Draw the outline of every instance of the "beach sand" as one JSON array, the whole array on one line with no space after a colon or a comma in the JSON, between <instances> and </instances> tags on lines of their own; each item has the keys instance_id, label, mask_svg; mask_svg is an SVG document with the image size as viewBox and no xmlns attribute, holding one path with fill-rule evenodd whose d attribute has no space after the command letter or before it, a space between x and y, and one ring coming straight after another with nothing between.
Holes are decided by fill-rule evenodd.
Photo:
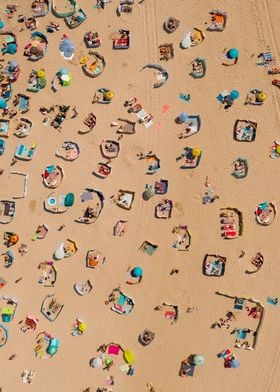
<instances>
[{"instance_id":1,"label":"beach sand","mask_svg":"<svg viewBox=\"0 0 280 392\"><path fill-rule=\"evenodd\" d=\"M47 55L37 63L29 62L23 55L23 48L30 40L30 31L19 32L21 25L16 22L16 16L8 22L3 16L7 29L18 33L19 49L15 56L5 56L20 62L21 76L14 86L14 93L25 93L28 75L32 69L45 68L48 84L39 94L26 93L31 97L31 110L25 116L33 121L32 133L22 143L37 143L36 154L31 162L18 161L11 169L10 164L16 146L21 140L12 135L7 139L7 150L0 160L4 173L0 178L1 199L12 198L20 189L17 180L9 178L10 169L29 173L28 196L17 201L15 219L8 225L1 225L0 237L6 230L18 233L22 243L28 244L29 252L22 257L15 251L15 264L9 269L1 268L0 275L8 281L0 294L18 297L19 303L14 320L8 325L10 337L6 345L0 349L1 382L4 391L80 391L90 385L94 392L110 373L115 377L114 392L146 392L146 382L152 382L156 392L186 391L232 391L278 392L280 376L279 368L280 342L278 330L280 315L277 308L267 306L255 351L232 349L240 361L240 369L225 369L217 354L225 348L233 348L234 338L224 330L211 330L210 325L232 309L232 302L215 294L216 290L234 296L254 298L266 306L266 297L279 295L280 253L279 237L280 227L279 215L269 227L258 226L253 213L260 202L272 200L279 206L280 201L279 176L279 162L269 158L270 146L279 136L279 91L273 86L265 68L255 66L258 54L270 48L275 57L279 57L279 2L260 0L252 2L220 1L218 7L228 12L228 22L224 32L206 32L209 10L218 5L211 1L161 0L146 0L141 4L135 3L132 14L123 14L118 18L115 12L118 1L110 2L101 13L93 7L94 1L80 2L89 17L78 29L70 30L50 13L39 21L38 30L44 32L46 24L52 20L60 23L61 31L48 35L49 45ZM99 145L105 139L117 139L116 128L109 125L119 117L135 121L136 115L127 113L123 105L126 99L136 96L148 112L154 114L154 125L148 129L137 123L136 134L123 136L119 157L112 162L112 174L104 181L91 174L101 160ZM44 212L43 201L52 191L44 187L41 176L45 166L59 163L64 169L65 177L57 192L75 192L76 204L63 215ZM117 342L135 353L135 373L132 378L122 374L115 365L110 372L89 368L89 360L97 355L97 349L102 343ZM83 40L84 33L90 30L98 31L102 39L102 46L96 50L105 57L107 64L103 73L96 80L85 76L79 63L80 56L87 53ZM68 238L76 241L79 251L70 258L55 262L59 277L53 289L38 284L40 262L51 259L59 241ZM83 210L78 195L87 187L101 190L105 197L105 207L97 221L91 225L74 223ZM174 204L171 220L154 218L154 209L161 195L144 202L141 195L147 185L161 178L169 180L168 197ZM234 207L243 212L244 233L239 239L228 241L220 237L219 208ZM78 116L63 123L61 132L43 125L39 107L54 104L77 105ZM158 45L172 42L175 49L175 58L163 65L169 71L169 79L163 87L153 90L154 76L152 70L140 70L148 63L159 63ZM112 289L119 286L136 301L132 314L123 316L113 313L105 302ZM52 359L42 360L35 357L36 334L43 331L51 333L62 341L58 352ZM199 133L185 140L179 140L177 136L182 128L173 121L183 111L201 116L202 127ZM202 261L206 253L227 256L226 274L219 279L202 275ZM256 140L252 143L239 143L233 140L233 125L237 119L249 119L258 123ZM203 150L200 166L193 170L180 170L175 158L181 154L185 146L197 147ZM66 306L52 324L39 311L45 295L53 293ZM192 234L192 243L189 252L179 252L171 247L175 237L171 230L179 224L187 225ZM179 377L180 362L195 352L204 355L206 364L197 368L194 378ZM82 152L75 162L66 162L55 156L55 151L66 139L79 143ZM49 84L59 67L68 67L73 75L72 85L53 94ZM207 36L201 45L184 50L178 47L187 29L201 28ZM110 33L121 28L131 30L131 48L124 51L113 51ZM132 210L126 211L110 203L110 198L121 189L136 191ZM152 176L145 175L145 160L138 160L137 154L151 150L161 158L161 168ZM179 305L179 320L173 325L153 308L165 301ZM237 89L241 96L227 112L220 106L216 97L223 89ZM69 62L61 57L58 49L59 41L65 32L76 45L75 57ZM233 161L240 156L249 160L249 176L239 181L230 175ZM257 87L267 92L267 100L261 107L244 106L247 91ZM207 75L202 79L194 80L189 75L191 61L199 55L207 60ZM111 105L91 104L95 90L103 86L116 92ZM106 258L106 263L95 270L86 268L86 252L98 248ZM127 267L141 265L145 272L141 284L130 286L125 283ZM206 175L220 197L212 205L202 205L202 197ZM221 66L223 48L239 48L240 58L234 67ZM253 275L245 274L252 256L260 250L265 259L262 270ZM38 330L25 334L21 332L19 322L30 314L39 318ZM97 124L93 131L85 135L78 134L84 118L91 110L97 116ZM89 279L94 283L93 291L84 297L77 296L73 288L74 283ZM71 337L72 324L78 316L89 325L82 337ZM156 333L154 341L146 348L138 344L138 336L145 327ZM168 35L162 28L163 22L171 15L180 19L180 25L175 33ZM50 229L46 238L32 242L31 238L40 223L46 223ZM36 375L33 385L26 387L19 376L24 369L33 369ZM113 227L119 219L127 221L127 234L122 237L113 237ZM142 253L138 248L146 240L159 245L152 257ZM31 1L18 1L18 14L28 15ZM177 97L185 91L191 94L190 103L186 104ZM186 307L197 306L198 312L186 314ZM167 113L160 113L164 104L171 105ZM172 268L178 268L180 273L169 276ZM237 258L243 249L247 252L243 258ZM14 353L18 354L14 361L7 360ZM1 17L6 5L0 4ZM18 284L13 283L20 277L24 277ZM60 224L66 225L59 233Z\"/></svg>"}]
</instances>

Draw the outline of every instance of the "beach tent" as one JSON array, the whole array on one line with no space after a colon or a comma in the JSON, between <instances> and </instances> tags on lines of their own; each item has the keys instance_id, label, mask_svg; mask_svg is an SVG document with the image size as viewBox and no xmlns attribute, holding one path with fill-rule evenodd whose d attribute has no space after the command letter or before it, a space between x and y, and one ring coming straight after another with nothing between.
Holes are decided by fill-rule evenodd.
<instances>
[{"instance_id":1,"label":"beach tent","mask_svg":"<svg viewBox=\"0 0 280 392\"><path fill-rule=\"evenodd\" d=\"M123 354L125 361L129 364L131 364L135 362L135 357L133 353L129 350L125 350Z\"/></svg>"}]
</instances>

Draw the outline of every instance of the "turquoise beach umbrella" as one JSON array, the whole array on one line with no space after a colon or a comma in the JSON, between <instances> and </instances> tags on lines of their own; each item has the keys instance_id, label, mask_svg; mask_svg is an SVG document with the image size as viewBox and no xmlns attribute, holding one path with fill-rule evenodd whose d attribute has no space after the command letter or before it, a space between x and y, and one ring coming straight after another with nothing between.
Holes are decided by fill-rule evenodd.
<instances>
[{"instance_id":1,"label":"turquoise beach umbrella","mask_svg":"<svg viewBox=\"0 0 280 392\"><path fill-rule=\"evenodd\" d=\"M0 98L0 109L4 109L7 108L7 102L2 98Z\"/></svg>"},{"instance_id":2,"label":"turquoise beach umbrella","mask_svg":"<svg viewBox=\"0 0 280 392\"><path fill-rule=\"evenodd\" d=\"M238 58L239 54L239 53L238 49L234 48L230 49L227 53L227 55L230 59L234 59Z\"/></svg>"},{"instance_id":3,"label":"turquoise beach umbrella","mask_svg":"<svg viewBox=\"0 0 280 392\"><path fill-rule=\"evenodd\" d=\"M240 95L238 91L236 90L232 90L230 93L230 98L233 100L237 99L239 96Z\"/></svg>"},{"instance_id":4,"label":"turquoise beach umbrella","mask_svg":"<svg viewBox=\"0 0 280 392\"><path fill-rule=\"evenodd\" d=\"M133 268L131 272L131 275L134 277L141 277L143 274L143 269L141 267L137 266L138 267Z\"/></svg>"}]
</instances>

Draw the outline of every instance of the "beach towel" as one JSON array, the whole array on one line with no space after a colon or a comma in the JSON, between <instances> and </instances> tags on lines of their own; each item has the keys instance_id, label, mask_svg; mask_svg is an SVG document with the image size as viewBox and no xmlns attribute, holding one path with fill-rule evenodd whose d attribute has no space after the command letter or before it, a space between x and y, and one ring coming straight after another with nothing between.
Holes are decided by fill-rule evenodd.
<instances>
[{"instance_id":1,"label":"beach towel","mask_svg":"<svg viewBox=\"0 0 280 392\"><path fill-rule=\"evenodd\" d=\"M22 110L27 110L28 108L28 100L23 97L21 97L19 103L19 109Z\"/></svg>"},{"instance_id":2,"label":"beach towel","mask_svg":"<svg viewBox=\"0 0 280 392\"><path fill-rule=\"evenodd\" d=\"M247 334L246 330L239 328L238 330L237 328L236 334L236 338L242 339L246 339Z\"/></svg>"},{"instance_id":3,"label":"beach towel","mask_svg":"<svg viewBox=\"0 0 280 392\"><path fill-rule=\"evenodd\" d=\"M125 296L121 294L119 298L118 299L117 304L123 306L124 305L126 301L126 297Z\"/></svg>"},{"instance_id":4,"label":"beach towel","mask_svg":"<svg viewBox=\"0 0 280 392\"><path fill-rule=\"evenodd\" d=\"M6 281L1 277L0 278L0 289L6 285Z\"/></svg>"},{"instance_id":5,"label":"beach towel","mask_svg":"<svg viewBox=\"0 0 280 392\"><path fill-rule=\"evenodd\" d=\"M165 113L169 110L170 106L171 105L165 104L164 104L162 108L162 109L161 113Z\"/></svg>"},{"instance_id":6,"label":"beach towel","mask_svg":"<svg viewBox=\"0 0 280 392\"><path fill-rule=\"evenodd\" d=\"M279 304L279 301L277 297L267 297L267 298L266 302L271 305L276 306Z\"/></svg>"},{"instance_id":7,"label":"beach towel","mask_svg":"<svg viewBox=\"0 0 280 392\"><path fill-rule=\"evenodd\" d=\"M82 202L86 201L93 200L93 196L92 192L86 191L84 192L79 196L81 196L81 200Z\"/></svg>"},{"instance_id":8,"label":"beach towel","mask_svg":"<svg viewBox=\"0 0 280 392\"><path fill-rule=\"evenodd\" d=\"M108 353L109 355L113 355L117 356L119 354L120 348L118 345L115 345L113 344L109 346L108 349Z\"/></svg>"},{"instance_id":9,"label":"beach towel","mask_svg":"<svg viewBox=\"0 0 280 392\"><path fill-rule=\"evenodd\" d=\"M174 319L176 314L175 311L169 310L171 311L166 311L165 314L164 313L166 319Z\"/></svg>"},{"instance_id":10,"label":"beach towel","mask_svg":"<svg viewBox=\"0 0 280 392\"><path fill-rule=\"evenodd\" d=\"M245 300L244 300L240 298L236 298L235 302L234 303L234 309L239 310L243 310L245 304Z\"/></svg>"},{"instance_id":11,"label":"beach towel","mask_svg":"<svg viewBox=\"0 0 280 392\"><path fill-rule=\"evenodd\" d=\"M129 371L129 365L128 364L124 364L119 367L119 368L121 372L126 373Z\"/></svg>"}]
</instances>

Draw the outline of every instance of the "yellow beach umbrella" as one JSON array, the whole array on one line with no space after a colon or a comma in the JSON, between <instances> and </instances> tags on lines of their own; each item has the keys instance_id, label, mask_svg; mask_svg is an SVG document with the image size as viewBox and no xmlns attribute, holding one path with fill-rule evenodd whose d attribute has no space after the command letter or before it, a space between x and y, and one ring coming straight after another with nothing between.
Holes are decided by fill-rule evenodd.
<instances>
[{"instance_id":1,"label":"yellow beach umbrella","mask_svg":"<svg viewBox=\"0 0 280 392\"><path fill-rule=\"evenodd\" d=\"M78 325L78 330L81 332L85 332L87 328L87 324L83 322Z\"/></svg>"},{"instance_id":2,"label":"yellow beach umbrella","mask_svg":"<svg viewBox=\"0 0 280 392\"><path fill-rule=\"evenodd\" d=\"M45 71L42 69L40 69L37 73L38 78L44 78L45 76Z\"/></svg>"},{"instance_id":3,"label":"yellow beach umbrella","mask_svg":"<svg viewBox=\"0 0 280 392\"><path fill-rule=\"evenodd\" d=\"M192 153L194 157L198 157L200 155L201 151L199 148L193 148Z\"/></svg>"},{"instance_id":4,"label":"yellow beach umbrella","mask_svg":"<svg viewBox=\"0 0 280 392\"><path fill-rule=\"evenodd\" d=\"M267 98L267 95L263 92L262 92L258 94L257 99L262 102Z\"/></svg>"},{"instance_id":5,"label":"yellow beach umbrella","mask_svg":"<svg viewBox=\"0 0 280 392\"><path fill-rule=\"evenodd\" d=\"M135 362L135 357L133 353L129 350L125 350L123 355L125 360L128 364L131 364Z\"/></svg>"},{"instance_id":6,"label":"yellow beach umbrella","mask_svg":"<svg viewBox=\"0 0 280 392\"><path fill-rule=\"evenodd\" d=\"M80 64L84 64L87 63L88 59L88 57L86 56L84 56L80 58Z\"/></svg>"},{"instance_id":7,"label":"yellow beach umbrella","mask_svg":"<svg viewBox=\"0 0 280 392\"><path fill-rule=\"evenodd\" d=\"M105 95L107 99L113 99L114 97L114 92L112 91L108 91L108 93L107 91Z\"/></svg>"},{"instance_id":8,"label":"yellow beach umbrella","mask_svg":"<svg viewBox=\"0 0 280 392\"><path fill-rule=\"evenodd\" d=\"M280 146L277 146L276 149L276 151L279 155L280 153Z\"/></svg>"}]
</instances>

